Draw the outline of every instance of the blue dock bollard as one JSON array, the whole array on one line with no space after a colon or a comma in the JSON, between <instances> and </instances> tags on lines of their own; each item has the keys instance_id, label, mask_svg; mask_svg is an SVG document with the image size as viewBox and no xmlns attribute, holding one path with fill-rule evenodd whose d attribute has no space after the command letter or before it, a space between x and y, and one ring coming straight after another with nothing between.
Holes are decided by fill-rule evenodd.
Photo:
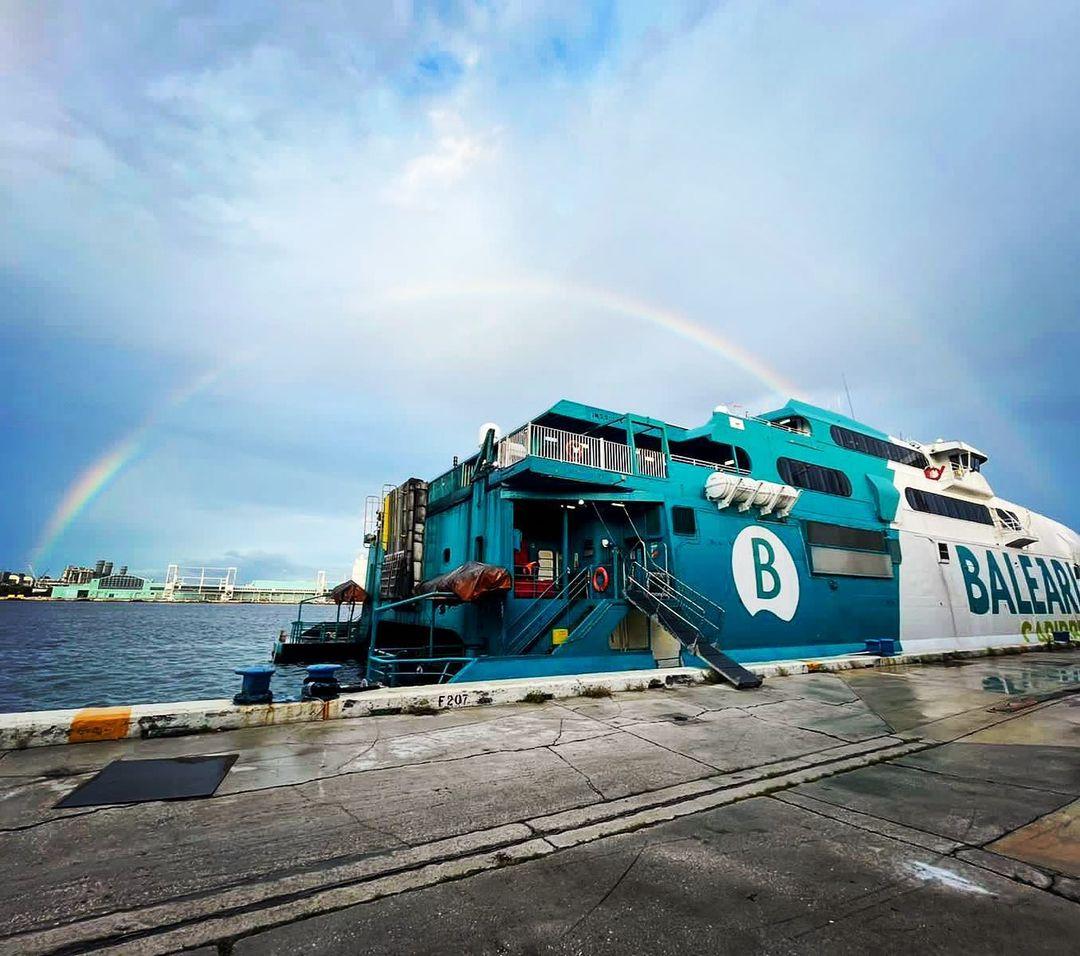
<instances>
[{"instance_id":1,"label":"blue dock bollard","mask_svg":"<svg viewBox=\"0 0 1080 956\"><path fill-rule=\"evenodd\" d=\"M234 672L242 677L242 686L240 692L234 696L233 703L238 705L261 704L271 703L274 695L270 689L271 680L275 672L275 667L271 664L260 664L237 668Z\"/></svg>"},{"instance_id":2,"label":"blue dock bollard","mask_svg":"<svg viewBox=\"0 0 1080 956\"><path fill-rule=\"evenodd\" d=\"M339 695L340 685L336 678L336 672L343 666L339 664L315 664L307 666L307 676L302 684L301 698L307 700L311 699L330 700L334 699Z\"/></svg>"}]
</instances>

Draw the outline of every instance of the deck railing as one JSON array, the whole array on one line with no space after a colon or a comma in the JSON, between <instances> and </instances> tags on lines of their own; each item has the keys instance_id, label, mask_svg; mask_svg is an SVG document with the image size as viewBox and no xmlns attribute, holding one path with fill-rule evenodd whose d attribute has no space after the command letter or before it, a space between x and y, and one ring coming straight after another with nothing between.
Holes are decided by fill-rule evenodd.
<instances>
[{"instance_id":1,"label":"deck railing","mask_svg":"<svg viewBox=\"0 0 1080 956\"><path fill-rule=\"evenodd\" d=\"M415 648L372 650L369 654L366 676L369 681L391 687L446 683L475 658L465 657L445 657L415 656Z\"/></svg>"},{"instance_id":2,"label":"deck railing","mask_svg":"<svg viewBox=\"0 0 1080 956\"><path fill-rule=\"evenodd\" d=\"M697 466L709 468L715 471L721 471L735 474L746 475L750 474L749 470L738 467L734 465L722 464L711 461L698 459L686 456L671 454L671 461Z\"/></svg>"},{"instance_id":3,"label":"deck railing","mask_svg":"<svg viewBox=\"0 0 1080 956\"><path fill-rule=\"evenodd\" d=\"M580 434L531 422L502 439L498 447L498 467L506 468L531 456L625 474L631 474L631 449L628 445L593 436ZM667 477L666 460L661 450L637 449L638 473L653 477Z\"/></svg>"},{"instance_id":4,"label":"deck railing","mask_svg":"<svg viewBox=\"0 0 1080 956\"><path fill-rule=\"evenodd\" d=\"M638 448L636 452L639 473L649 477L665 478L667 474L667 464L663 451L650 449Z\"/></svg>"},{"instance_id":5,"label":"deck railing","mask_svg":"<svg viewBox=\"0 0 1080 956\"><path fill-rule=\"evenodd\" d=\"M444 497L467 486L471 481L475 471L476 457L456 465L446 472L432 480L429 486L429 501Z\"/></svg>"},{"instance_id":6,"label":"deck railing","mask_svg":"<svg viewBox=\"0 0 1080 956\"><path fill-rule=\"evenodd\" d=\"M647 477L666 478L668 474L668 462L663 450L643 448L632 449L628 444L533 423L529 423L501 439L497 444L495 465L499 468L507 468L529 457L534 457L629 475L635 473L630 464L636 461L636 473ZM468 486L475 473L477 459L475 457L457 465L432 480L429 489L429 501L440 499Z\"/></svg>"}]
</instances>

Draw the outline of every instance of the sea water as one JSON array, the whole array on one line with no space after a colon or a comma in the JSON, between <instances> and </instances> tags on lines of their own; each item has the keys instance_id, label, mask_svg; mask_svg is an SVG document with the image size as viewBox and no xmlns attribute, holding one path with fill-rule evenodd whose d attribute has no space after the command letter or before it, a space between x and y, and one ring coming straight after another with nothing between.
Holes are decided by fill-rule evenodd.
<instances>
[{"instance_id":1,"label":"sea water","mask_svg":"<svg viewBox=\"0 0 1080 956\"><path fill-rule=\"evenodd\" d=\"M0 712L8 712L232 697L239 689L241 679L232 672L238 666L269 662L273 642L281 629L287 629L298 613L295 605L162 603L60 602L0 600ZM301 665L279 665L272 686L276 696L298 696L305 671ZM304 605L304 621L333 620L335 607ZM338 676L345 682L359 679L357 666L347 664Z\"/></svg>"}]
</instances>

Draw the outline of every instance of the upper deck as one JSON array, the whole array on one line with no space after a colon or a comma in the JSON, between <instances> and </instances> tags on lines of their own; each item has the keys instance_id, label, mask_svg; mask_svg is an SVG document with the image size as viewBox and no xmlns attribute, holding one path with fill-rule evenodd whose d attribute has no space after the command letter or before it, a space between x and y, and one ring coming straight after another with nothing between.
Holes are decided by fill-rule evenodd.
<instances>
[{"instance_id":1,"label":"upper deck","mask_svg":"<svg viewBox=\"0 0 1080 956\"><path fill-rule=\"evenodd\" d=\"M870 523L900 521L905 501L908 511L931 511L940 515L978 521L1009 537L1012 546L1036 540L1029 512L997 499L979 468L987 457L963 442L920 443L897 438L835 412L793 400L776 410L756 417L736 408L718 406L705 424L691 429L632 413L621 413L563 400L541 414L435 478L429 485L429 504L435 512L465 498L480 466L488 484L528 486L532 492L591 491L599 495L672 497L677 491L668 482L686 483L693 471L726 473L803 492L799 513L817 517L829 516Z\"/></svg>"},{"instance_id":2,"label":"upper deck","mask_svg":"<svg viewBox=\"0 0 1080 956\"><path fill-rule=\"evenodd\" d=\"M496 441L490 467L502 481L526 471L598 485L623 484L628 477L661 480L670 478L672 463L741 475L751 474L751 458L740 445L714 437L716 418L728 419L727 429L765 428L793 434L797 431L789 425L718 408L709 424L693 430L631 413L616 413L563 400L543 414ZM473 480L481 455L474 455L435 478L430 484L429 501L433 506L467 488Z\"/></svg>"}]
</instances>

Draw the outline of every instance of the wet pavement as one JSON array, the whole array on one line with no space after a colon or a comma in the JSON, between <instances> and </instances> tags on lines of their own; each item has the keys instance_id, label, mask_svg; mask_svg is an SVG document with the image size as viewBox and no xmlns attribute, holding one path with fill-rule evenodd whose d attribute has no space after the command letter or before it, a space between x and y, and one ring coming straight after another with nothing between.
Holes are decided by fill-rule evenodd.
<instances>
[{"instance_id":1,"label":"wet pavement","mask_svg":"<svg viewBox=\"0 0 1080 956\"><path fill-rule=\"evenodd\" d=\"M1075 946L1080 910L1080 653L1058 652L983 658L955 666L927 665L772 678L756 692L706 685L532 704L481 707L426 716L382 716L164 740L132 740L7 752L0 757L0 853L19 864L18 879L0 884L0 946L11 952L491 952L780 952L898 950L1063 952ZM224 753L240 756L213 799L56 811L56 801L113 759Z\"/></svg>"}]
</instances>

